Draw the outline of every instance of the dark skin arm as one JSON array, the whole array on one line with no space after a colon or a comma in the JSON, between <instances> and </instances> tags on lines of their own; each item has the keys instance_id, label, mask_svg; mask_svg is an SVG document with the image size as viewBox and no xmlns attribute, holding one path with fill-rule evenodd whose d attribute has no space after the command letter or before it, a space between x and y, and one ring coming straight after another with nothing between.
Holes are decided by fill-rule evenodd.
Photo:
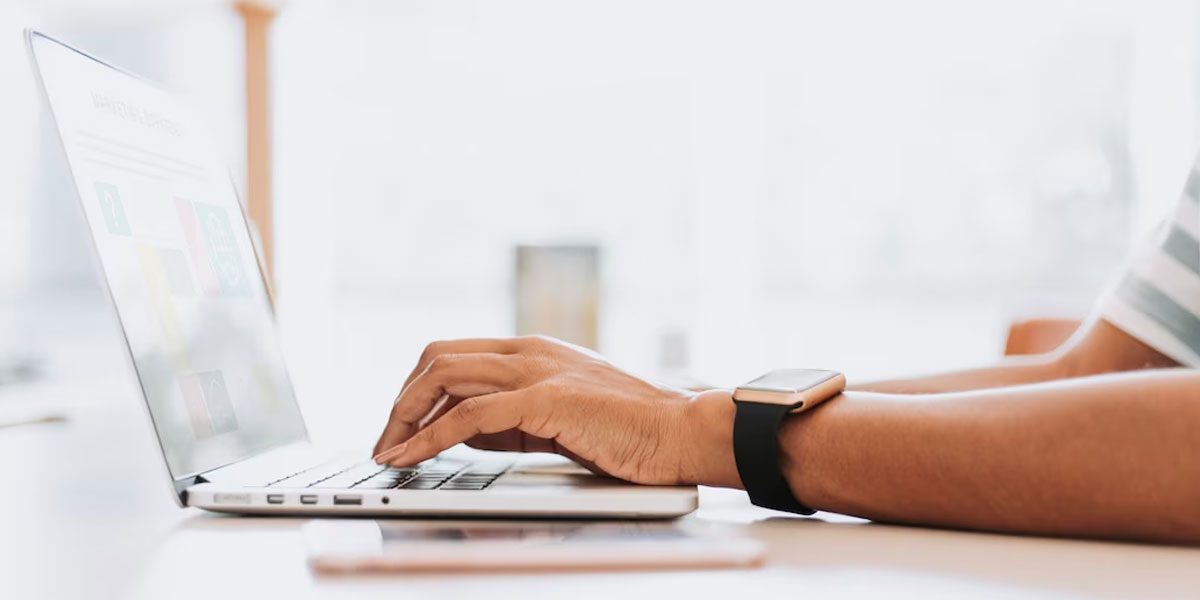
<instances>
[{"instance_id":1,"label":"dark skin arm","mask_svg":"<svg viewBox=\"0 0 1200 600\"><path fill-rule=\"evenodd\" d=\"M781 432L782 464L796 496L814 508L893 522L1009 532L1200 543L1200 370L1144 369L1174 364L1104 321L1097 321L1061 350L1039 359L969 372L864 386L888 393L851 390L787 422ZM417 463L459 442L490 449L555 451L576 459L596 471L640 483L688 483L741 488L732 454L733 405L726 389L695 394L651 384L610 365L595 354L539 337L503 340L467 340L431 345L408 380L377 445L378 461L400 466ZM428 423L422 419L444 394L451 396Z\"/></svg>"},{"instance_id":2,"label":"dark skin arm","mask_svg":"<svg viewBox=\"0 0 1200 600\"><path fill-rule=\"evenodd\" d=\"M1191 543L1200 542L1200 371L1174 369L1077 378L1046 384L924 396L908 396L850 391L817 407L804 416L787 420L781 432L781 462L796 497L814 508L882 521L1006 532ZM714 423L733 419L727 391L701 394L695 409L707 405ZM724 466L699 479L731 487L739 486L731 452L712 464ZM729 447L731 433L709 438L708 447ZM717 426L701 428L716 433Z\"/></svg>"},{"instance_id":3,"label":"dark skin arm","mask_svg":"<svg viewBox=\"0 0 1200 600\"><path fill-rule=\"evenodd\" d=\"M782 432L783 462L796 496L823 509L885 521L1011 532L1200 543L1200 372L1175 369L1078 378L1049 384L937 395L916 402L887 395L851 392L802 418L789 421Z\"/></svg>"}]
</instances>

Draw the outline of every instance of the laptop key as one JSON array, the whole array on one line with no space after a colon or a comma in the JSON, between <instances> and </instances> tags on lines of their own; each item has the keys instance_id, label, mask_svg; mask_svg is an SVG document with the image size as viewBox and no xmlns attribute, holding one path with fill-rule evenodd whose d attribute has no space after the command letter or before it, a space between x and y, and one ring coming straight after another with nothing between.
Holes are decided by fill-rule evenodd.
<instances>
[{"instance_id":1,"label":"laptop key","mask_svg":"<svg viewBox=\"0 0 1200 600\"><path fill-rule=\"evenodd\" d=\"M412 476L400 476L378 475L359 482L359 484L365 484L363 483L386 481L394 483L408 479Z\"/></svg>"},{"instance_id":2,"label":"laptop key","mask_svg":"<svg viewBox=\"0 0 1200 600\"><path fill-rule=\"evenodd\" d=\"M451 481L436 489L445 490L468 490L475 491L482 490L488 486L488 483L479 483L457 482Z\"/></svg>"},{"instance_id":3,"label":"laptop key","mask_svg":"<svg viewBox=\"0 0 1200 600\"><path fill-rule=\"evenodd\" d=\"M353 487L357 489L390 489L398 486L399 482L395 480L376 480L372 479L354 486Z\"/></svg>"},{"instance_id":4,"label":"laptop key","mask_svg":"<svg viewBox=\"0 0 1200 600\"><path fill-rule=\"evenodd\" d=\"M328 479L313 484L308 487L315 488L348 488L353 486L357 482L352 480L338 477Z\"/></svg>"},{"instance_id":5,"label":"laptop key","mask_svg":"<svg viewBox=\"0 0 1200 600\"><path fill-rule=\"evenodd\" d=\"M412 490L430 490L438 488L443 482L439 480L421 480L415 479L399 486L399 489Z\"/></svg>"},{"instance_id":6,"label":"laptop key","mask_svg":"<svg viewBox=\"0 0 1200 600\"><path fill-rule=\"evenodd\" d=\"M486 466L482 465L466 469L463 471L461 476L485 476L496 477L508 470L509 465L502 465Z\"/></svg>"},{"instance_id":7,"label":"laptop key","mask_svg":"<svg viewBox=\"0 0 1200 600\"><path fill-rule=\"evenodd\" d=\"M413 467L398 468L390 467L380 472L380 475L406 475L419 473L420 469Z\"/></svg>"},{"instance_id":8,"label":"laptop key","mask_svg":"<svg viewBox=\"0 0 1200 600\"><path fill-rule=\"evenodd\" d=\"M381 474L351 486L370 489L386 489L395 487L407 481L415 476L415 474L400 475Z\"/></svg>"}]
</instances>

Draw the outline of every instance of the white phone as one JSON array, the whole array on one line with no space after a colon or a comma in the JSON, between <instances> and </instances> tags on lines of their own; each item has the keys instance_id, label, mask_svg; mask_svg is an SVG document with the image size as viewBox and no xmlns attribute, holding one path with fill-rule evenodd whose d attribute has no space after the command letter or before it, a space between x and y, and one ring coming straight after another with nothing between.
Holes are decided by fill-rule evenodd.
<instances>
[{"instance_id":1,"label":"white phone","mask_svg":"<svg viewBox=\"0 0 1200 600\"><path fill-rule=\"evenodd\" d=\"M424 524L408 522L356 520L312 520L303 527L310 568L320 574L403 572L534 571L599 571L732 568L757 568L764 559L763 543L753 539L708 537L689 534L668 523L629 522L480 524Z\"/></svg>"}]
</instances>

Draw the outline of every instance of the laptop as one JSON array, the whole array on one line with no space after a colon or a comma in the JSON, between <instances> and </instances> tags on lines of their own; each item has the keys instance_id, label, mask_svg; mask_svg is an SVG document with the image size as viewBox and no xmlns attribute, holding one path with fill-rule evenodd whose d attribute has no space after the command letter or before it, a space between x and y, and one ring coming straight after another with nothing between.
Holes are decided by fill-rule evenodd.
<instances>
[{"instance_id":1,"label":"laptop","mask_svg":"<svg viewBox=\"0 0 1200 600\"><path fill-rule=\"evenodd\" d=\"M144 80L41 33L26 30L26 43L35 73L67 159L78 200L83 209L103 283L114 306L176 501L181 505L234 513L646 518L671 518L691 512L698 502L694 487L637 486L593 475L570 462L552 456L495 453L445 454L408 469L376 466L367 455L340 459L311 443L280 351L271 303L251 232L228 171L223 167L202 119L182 102Z\"/></svg>"}]
</instances>

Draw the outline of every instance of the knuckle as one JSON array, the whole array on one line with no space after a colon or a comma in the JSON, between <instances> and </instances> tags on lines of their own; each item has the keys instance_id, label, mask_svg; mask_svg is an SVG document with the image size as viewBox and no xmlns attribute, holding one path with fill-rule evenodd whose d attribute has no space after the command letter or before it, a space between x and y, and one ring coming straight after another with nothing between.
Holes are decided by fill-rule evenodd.
<instances>
[{"instance_id":1,"label":"knuckle","mask_svg":"<svg viewBox=\"0 0 1200 600\"><path fill-rule=\"evenodd\" d=\"M445 343L442 341L434 341L427 344L423 350L421 356L421 362L427 362L431 360L439 354Z\"/></svg>"},{"instance_id":2,"label":"knuckle","mask_svg":"<svg viewBox=\"0 0 1200 600\"><path fill-rule=\"evenodd\" d=\"M408 445L412 447L421 448L431 445L436 445L436 441L438 433L438 428L432 427L424 429L415 435L408 441Z\"/></svg>"},{"instance_id":3,"label":"knuckle","mask_svg":"<svg viewBox=\"0 0 1200 600\"><path fill-rule=\"evenodd\" d=\"M429 363L428 370L432 373L444 372L452 366L456 362L457 358L455 355L447 354L438 354L431 359Z\"/></svg>"},{"instance_id":4,"label":"knuckle","mask_svg":"<svg viewBox=\"0 0 1200 600\"><path fill-rule=\"evenodd\" d=\"M474 422L480 417L484 408L482 402L477 398L474 397L463 400L456 409L457 417L464 422Z\"/></svg>"},{"instance_id":5,"label":"knuckle","mask_svg":"<svg viewBox=\"0 0 1200 600\"><path fill-rule=\"evenodd\" d=\"M543 334L532 334L518 338L524 347L536 349L539 348L543 348L551 344L552 340L553 339Z\"/></svg>"},{"instance_id":6,"label":"knuckle","mask_svg":"<svg viewBox=\"0 0 1200 600\"><path fill-rule=\"evenodd\" d=\"M503 357L496 362L496 367L506 380L511 381L517 388L526 387L538 381L536 362L531 361L529 357L515 356L511 357Z\"/></svg>"}]
</instances>

